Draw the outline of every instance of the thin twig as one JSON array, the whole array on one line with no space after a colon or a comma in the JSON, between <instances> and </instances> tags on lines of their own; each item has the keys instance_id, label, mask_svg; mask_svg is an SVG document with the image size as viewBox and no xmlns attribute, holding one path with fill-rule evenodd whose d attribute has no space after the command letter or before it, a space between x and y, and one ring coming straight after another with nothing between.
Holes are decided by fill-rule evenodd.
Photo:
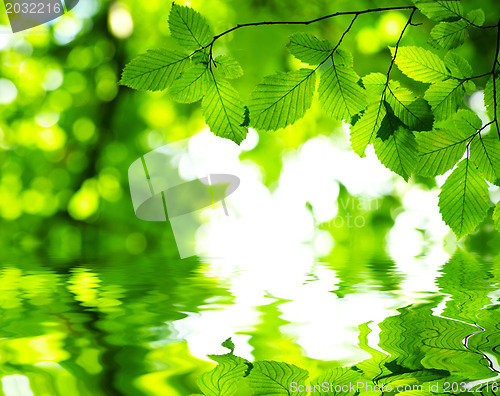
<instances>
[{"instance_id":1,"label":"thin twig","mask_svg":"<svg viewBox=\"0 0 500 396\"><path fill-rule=\"evenodd\" d=\"M358 16L364 14L371 13L388 11L405 10L416 10L416 6L404 6L400 7L396 7L380 8L369 9L361 11L357 11L339 12L331 14L310 20L306 21L279 21L259 22L240 24L217 35L215 35L211 43L207 44L204 48L209 46L218 39L223 36L238 29L245 27L253 26L270 25L307 25L315 23L320 21L338 16L347 15L353 15Z\"/></svg>"},{"instance_id":2,"label":"thin twig","mask_svg":"<svg viewBox=\"0 0 500 396\"><path fill-rule=\"evenodd\" d=\"M412 18L416 11L416 7L410 15L410 16L399 37L395 47L395 51L390 64L387 74L386 82L382 94L382 101L385 101L386 93L389 85L390 79L390 74L391 72L396 59L399 48L400 43L406 30L411 23Z\"/></svg>"},{"instance_id":3,"label":"thin twig","mask_svg":"<svg viewBox=\"0 0 500 396\"><path fill-rule=\"evenodd\" d=\"M342 42L346 34L349 32L355 21L359 15L360 14L355 14L350 24L346 30L345 30L340 39L335 47L332 51L332 55L338 48Z\"/></svg>"}]
</instances>

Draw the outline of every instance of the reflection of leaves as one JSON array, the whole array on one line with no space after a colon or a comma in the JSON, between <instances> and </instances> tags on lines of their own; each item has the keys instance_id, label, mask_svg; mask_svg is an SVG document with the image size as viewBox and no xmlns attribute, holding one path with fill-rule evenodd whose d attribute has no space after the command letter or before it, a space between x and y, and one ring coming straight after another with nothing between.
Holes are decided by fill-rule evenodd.
<instances>
[{"instance_id":1,"label":"reflection of leaves","mask_svg":"<svg viewBox=\"0 0 500 396\"><path fill-rule=\"evenodd\" d=\"M491 303L487 295L491 285L483 266L471 255L458 248L452 258L445 265L442 270L442 274L438 279L438 286L442 292L451 295L452 299L447 303L443 315L451 318L465 321L474 324L479 310Z\"/></svg>"},{"instance_id":2,"label":"reflection of leaves","mask_svg":"<svg viewBox=\"0 0 500 396\"><path fill-rule=\"evenodd\" d=\"M259 361L254 363L252 368L248 377L249 385L258 395L284 395L305 396L308 392L290 392L290 383L304 384L308 376L308 372L294 365L281 362L269 361Z\"/></svg>"},{"instance_id":3,"label":"reflection of leaves","mask_svg":"<svg viewBox=\"0 0 500 396\"><path fill-rule=\"evenodd\" d=\"M209 358L217 362L218 364L212 371L205 373L199 377L198 384L200 388L206 396L231 396L237 391L237 384L247 373L250 364L245 360L233 354L234 346L230 338L221 345L231 350L230 352L224 355L209 355Z\"/></svg>"},{"instance_id":4,"label":"reflection of leaves","mask_svg":"<svg viewBox=\"0 0 500 396\"><path fill-rule=\"evenodd\" d=\"M331 369L321 376L311 381L311 385L321 389L317 394L321 396L336 395L341 394L345 396L351 396L359 393L355 389L358 383L366 384L371 383L370 378L364 376L362 372L349 367L342 368ZM345 386L346 388L340 392L335 391L335 385ZM334 390L332 392L331 386L326 387L322 387L324 383L333 385ZM361 391L360 394L367 395L367 391ZM377 395L382 392L374 392L370 394ZM354 390L349 386L354 384ZM330 390L326 389L330 388Z\"/></svg>"},{"instance_id":5,"label":"reflection of leaves","mask_svg":"<svg viewBox=\"0 0 500 396\"><path fill-rule=\"evenodd\" d=\"M419 379L424 382L431 378L446 377L450 373L462 375L466 378L475 379L482 378L489 370L481 365L482 356L464 348L462 340L477 330L474 326L436 316L434 316L429 308L422 306L402 308L399 315L386 318L380 325L382 331L380 335L380 346L391 355L391 361L384 363L388 371L376 378L382 382L396 381L401 374L405 378L412 378Z\"/></svg>"}]
</instances>

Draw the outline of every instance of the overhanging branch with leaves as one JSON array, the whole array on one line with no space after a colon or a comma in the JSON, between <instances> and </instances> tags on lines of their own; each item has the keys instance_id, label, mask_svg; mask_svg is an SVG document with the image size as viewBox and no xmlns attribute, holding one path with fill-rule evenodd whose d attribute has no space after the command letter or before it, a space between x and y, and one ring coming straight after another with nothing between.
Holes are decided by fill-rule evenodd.
<instances>
[{"instance_id":1,"label":"overhanging branch with leaves","mask_svg":"<svg viewBox=\"0 0 500 396\"><path fill-rule=\"evenodd\" d=\"M440 190L439 205L443 219L460 238L475 230L484 219L491 205L488 193L488 182L500 187L500 132L498 116L499 94L498 60L500 44L500 22L485 27L485 13L479 9L465 13L460 0L413 0L413 5L334 13L307 21L282 21L239 24L215 36L205 18L191 8L173 4L169 17L170 34L187 52L165 49L150 50L131 61L124 69L121 83L135 89L149 91L168 90L170 99L183 103L192 103L200 100L206 122L213 134L240 143L245 139L249 126L261 131L274 131L291 125L303 117L311 106L316 86L320 105L329 116L350 125L350 141L353 151L363 158L367 146L372 144L381 163L407 181L414 173L431 178L454 169ZM213 57L213 49L218 39L238 29L266 25L307 25L339 16L349 16L353 18L336 45L307 33L292 34L288 47L290 53L301 62L312 66L266 76L255 88L245 104L229 80L243 76L243 71L236 59L226 55ZM361 15L388 11L409 11L409 16L395 46L391 49L392 57L387 73L372 73L361 78L354 69L352 55L340 45ZM468 61L451 50L463 44L470 28L475 29L496 29L497 35L495 55L491 72L475 75ZM412 21L417 11L436 22L430 33L429 42L430 46L448 51L443 59L428 49L415 46L401 46L404 34L411 27L418 26ZM477 115L465 106L464 96L477 90L474 80L487 78L484 99L490 121L484 125ZM412 80L430 85L421 98L399 83L390 78L394 65ZM492 216L500 231L500 203L497 203Z\"/></svg>"}]
</instances>

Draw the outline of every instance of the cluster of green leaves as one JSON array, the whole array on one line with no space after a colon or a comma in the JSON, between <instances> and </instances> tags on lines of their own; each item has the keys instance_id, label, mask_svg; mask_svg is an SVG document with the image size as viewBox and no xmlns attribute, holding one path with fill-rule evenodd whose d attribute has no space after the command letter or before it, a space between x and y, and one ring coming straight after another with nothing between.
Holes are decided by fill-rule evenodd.
<instances>
[{"instance_id":1,"label":"cluster of green leaves","mask_svg":"<svg viewBox=\"0 0 500 396\"><path fill-rule=\"evenodd\" d=\"M390 386L395 389L397 385L412 385L442 378L450 373L444 370L430 370L426 369L406 370L395 363L384 366L384 360L387 356L379 352L375 358L350 367L337 367L329 370L314 379L310 380L308 371L295 365L283 362L271 361L260 361L252 362L234 355L234 345L230 337L221 345L231 350L226 355L209 355L208 357L219 364L211 371L203 374L198 378L198 386L203 393L192 396L229 396L237 394L238 390L249 389L254 395L288 395L303 396L311 394L326 395L342 394L352 396L359 394L381 395L380 389ZM359 384L363 384L368 390L358 392L354 389ZM367 326L361 326L362 334L371 332ZM334 389L336 385L344 388L340 391Z\"/></svg>"},{"instance_id":2,"label":"cluster of green leaves","mask_svg":"<svg viewBox=\"0 0 500 396\"><path fill-rule=\"evenodd\" d=\"M385 394L417 395L446 394L446 383L458 383L463 390L464 384L472 385L473 381L479 382L467 392L474 393L481 392L485 385L480 380L489 379L493 382L497 373L492 369L492 358L498 358L498 305L489 296L496 288L498 273L495 266L488 269L472 255L458 248L444 267L441 274L436 280L440 293L424 304L414 304L399 308L397 315L390 315L377 325L380 330L376 349L369 344L370 322L359 325L359 347L372 356L352 366L335 367L310 380L308 371L289 363L270 361L251 362L234 355L234 343L228 338L222 345L230 350L228 354L208 356L219 365L198 378L198 385L203 395L212 396L230 396L236 394L275 395L355 395L349 384L363 383L364 387L358 394L374 396ZM435 308L445 302L441 315L436 315ZM467 393L462 391L455 394Z\"/></svg>"},{"instance_id":3,"label":"cluster of green leaves","mask_svg":"<svg viewBox=\"0 0 500 396\"><path fill-rule=\"evenodd\" d=\"M121 79L122 84L138 90L155 91L168 89L170 98L181 103L192 103L202 99L203 112L207 123L213 133L219 136L230 139L239 144L243 141L247 133L247 128L244 124L246 111L239 97L239 93L232 87L228 80L240 77L243 73L242 68L235 59L229 56L219 56L212 59L211 48L214 38L212 31L204 17L189 7L173 4L169 17L169 25L172 37L184 48L191 53L174 50L160 49L150 50L134 59L126 66Z\"/></svg>"},{"instance_id":4,"label":"cluster of green leaves","mask_svg":"<svg viewBox=\"0 0 500 396\"><path fill-rule=\"evenodd\" d=\"M186 104L201 100L206 122L214 134L241 144L249 126L261 131L273 131L291 125L304 116L311 106L316 88L322 108L333 118L351 124L350 140L352 149L362 158L368 145L372 144L381 163L407 181L414 174L433 177L455 168L442 188L438 205L444 220L460 238L473 231L485 217L490 207L487 181L500 186L500 134L496 116L500 98L496 88L500 80L493 70L485 91L485 104L489 109L492 133L486 134L480 119L472 111L465 108L464 96L475 91L473 71L466 58L449 51L443 59L428 49L404 45L391 48L393 59L387 75L374 72L360 79L353 67L353 57L347 50L338 48L359 14L354 13L354 19L336 46L309 33L297 33L291 36L288 46L290 53L308 67L267 76L255 88L245 106L229 81L244 74L236 59L229 56L212 57L213 46L218 38L234 29L215 36L204 18L191 8L173 4L169 18L171 34L187 52L171 50L151 50L130 62L124 70L121 83L135 89L156 91L167 89L172 99ZM448 50L463 44L469 27L480 28L486 19L483 10L474 10L465 14L459 0L414 0L415 6L427 17L438 22L432 30L429 41L433 46ZM394 62L404 74L416 81L430 85L422 99L389 76ZM493 218L500 230L500 204L498 204ZM415 8L404 30L410 25Z\"/></svg>"},{"instance_id":5,"label":"cluster of green leaves","mask_svg":"<svg viewBox=\"0 0 500 396\"><path fill-rule=\"evenodd\" d=\"M418 47L403 47L392 50L395 62L401 71L415 81L430 84L424 95L424 99L430 106L434 120L431 128L418 129L412 128L415 137L417 161L411 161L412 172L423 176L432 177L444 174L447 170L454 169L442 186L439 198L439 206L443 219L456 234L459 239L475 230L485 217L490 207L487 182L500 186L500 136L497 125L497 102L493 97L498 95L494 84L496 61L485 90L484 101L492 121L484 126L477 115L469 109L464 109L464 95L473 93L475 89L473 70L466 59L451 51L442 59L431 51ZM484 11L475 9L465 15L460 1L443 1L415 0L415 4L423 14L438 22L431 31L430 44L443 49L451 49L463 44L468 27L481 27L485 20ZM395 111L396 115L410 128L412 127ZM495 215L497 218L500 204L497 204ZM486 125L491 127L489 133L485 133ZM388 168L392 168L381 159L379 154L379 158Z\"/></svg>"}]
</instances>

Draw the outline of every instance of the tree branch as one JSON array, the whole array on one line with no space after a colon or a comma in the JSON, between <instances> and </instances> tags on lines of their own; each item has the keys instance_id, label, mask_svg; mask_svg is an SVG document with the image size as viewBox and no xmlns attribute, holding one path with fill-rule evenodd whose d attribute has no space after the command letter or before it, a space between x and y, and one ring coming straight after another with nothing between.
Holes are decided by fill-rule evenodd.
<instances>
[{"instance_id":1,"label":"tree branch","mask_svg":"<svg viewBox=\"0 0 500 396\"><path fill-rule=\"evenodd\" d=\"M338 48L342 42L346 34L349 32L355 21L359 15L360 14L355 14L350 24L346 30L344 32L338 42L334 49L332 51L332 55Z\"/></svg>"},{"instance_id":2,"label":"tree branch","mask_svg":"<svg viewBox=\"0 0 500 396\"><path fill-rule=\"evenodd\" d=\"M390 78L390 74L391 72L396 59L399 48L400 43L406 30L411 23L411 21L417 9L415 7L409 17L409 18L400 35L396 44L395 49L394 56L393 56L387 73L387 77L386 82L383 93L382 98L385 99L385 95L389 84Z\"/></svg>"},{"instance_id":3,"label":"tree branch","mask_svg":"<svg viewBox=\"0 0 500 396\"><path fill-rule=\"evenodd\" d=\"M224 36L236 30L246 27L254 26L271 25L307 25L322 21L331 18L344 15L353 15L356 17L363 14L381 12L387 11L408 10L413 10L414 13L418 9L414 6L402 6L400 7L374 8L361 11L355 11L339 12L331 14L310 20L306 21L279 21L257 22L251 23L239 24L217 35L215 35L210 43L200 49L204 49L209 47L212 48L215 41Z\"/></svg>"}]
</instances>

